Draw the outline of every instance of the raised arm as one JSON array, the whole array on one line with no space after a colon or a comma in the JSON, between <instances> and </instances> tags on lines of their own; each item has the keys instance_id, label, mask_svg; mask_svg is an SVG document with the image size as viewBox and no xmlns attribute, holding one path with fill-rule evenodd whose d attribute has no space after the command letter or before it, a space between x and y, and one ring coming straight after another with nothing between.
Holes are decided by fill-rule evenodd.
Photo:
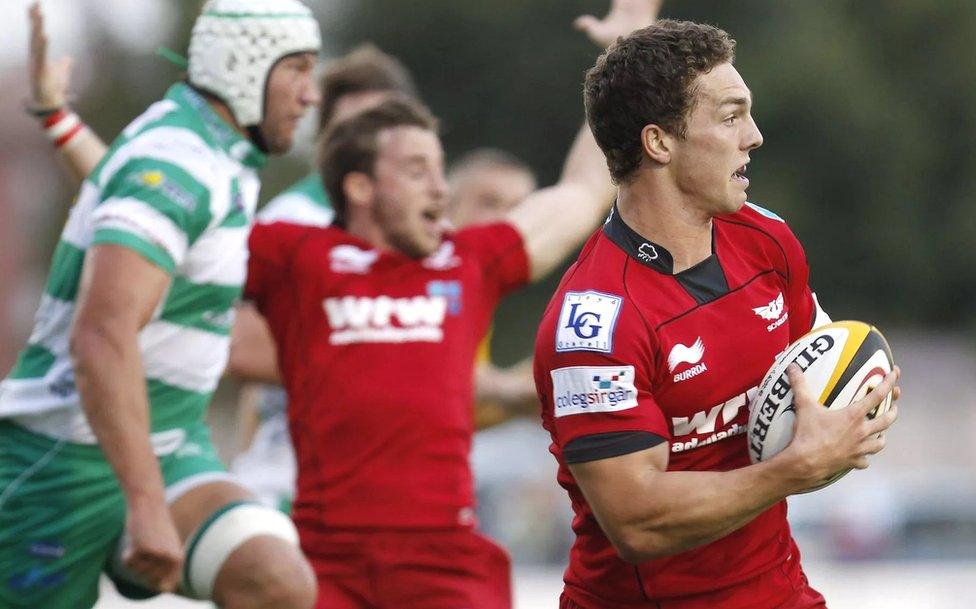
<instances>
[{"instance_id":1,"label":"raised arm","mask_svg":"<svg viewBox=\"0 0 976 609\"><path fill-rule=\"evenodd\" d=\"M28 13L30 22L30 38L28 63L32 98L27 111L39 120L46 134L56 148L59 161L77 185L87 177L106 153L107 146L68 106L68 91L72 61L72 57L64 56L53 62L48 59L48 40L44 26L44 17L38 1L30 5Z\"/></svg>"},{"instance_id":2,"label":"raised arm","mask_svg":"<svg viewBox=\"0 0 976 609\"><path fill-rule=\"evenodd\" d=\"M607 214L616 190L611 183L605 160L588 127L584 124L577 136L567 157L559 180L555 185L535 192L509 213L508 219L522 235L529 261L531 279L536 282L559 265L582 241ZM613 0L609 13L601 21L589 15L581 17L574 24L603 49L619 37L654 23L663 0Z\"/></svg>"},{"instance_id":3,"label":"raised arm","mask_svg":"<svg viewBox=\"0 0 976 609\"><path fill-rule=\"evenodd\" d=\"M70 346L78 389L87 419L117 477L126 502L127 530L132 540L126 559L127 566L144 577L149 585L165 591L173 591L179 582L182 559L181 543L165 502L163 481L150 441L150 423L147 390L139 347L139 332L147 324L169 284L168 274L131 249L115 244L93 246L86 256L77 303L77 310L70 337Z\"/></svg>"}]
</instances>

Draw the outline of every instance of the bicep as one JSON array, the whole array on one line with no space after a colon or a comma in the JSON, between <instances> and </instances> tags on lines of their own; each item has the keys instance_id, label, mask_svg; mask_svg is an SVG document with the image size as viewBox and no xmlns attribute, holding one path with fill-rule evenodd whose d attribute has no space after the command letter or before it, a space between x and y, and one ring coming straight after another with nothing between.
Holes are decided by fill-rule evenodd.
<instances>
[{"instance_id":1,"label":"bicep","mask_svg":"<svg viewBox=\"0 0 976 609\"><path fill-rule=\"evenodd\" d=\"M149 322L169 284L170 276L166 271L129 247L113 244L93 245L86 255L81 277L77 302L76 325L94 323L101 327L109 325L128 327L137 331Z\"/></svg>"},{"instance_id":2,"label":"bicep","mask_svg":"<svg viewBox=\"0 0 976 609\"><path fill-rule=\"evenodd\" d=\"M622 499L645 497L653 491L654 479L667 470L669 455L669 443L662 441L648 448L607 458L570 464L568 467L602 528L609 538L617 545L622 529L645 515L642 502Z\"/></svg>"}]
</instances>

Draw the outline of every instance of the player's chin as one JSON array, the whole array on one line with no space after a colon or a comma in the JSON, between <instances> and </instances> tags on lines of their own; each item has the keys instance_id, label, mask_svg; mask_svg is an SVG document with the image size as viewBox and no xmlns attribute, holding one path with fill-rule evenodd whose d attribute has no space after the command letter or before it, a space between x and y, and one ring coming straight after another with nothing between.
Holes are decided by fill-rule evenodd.
<instances>
[{"instance_id":1,"label":"player's chin","mask_svg":"<svg viewBox=\"0 0 976 609\"><path fill-rule=\"evenodd\" d=\"M294 132L292 131L287 133L274 133L271 137L267 138L266 145L270 154L278 155L287 153L291 150L294 144Z\"/></svg>"}]
</instances>

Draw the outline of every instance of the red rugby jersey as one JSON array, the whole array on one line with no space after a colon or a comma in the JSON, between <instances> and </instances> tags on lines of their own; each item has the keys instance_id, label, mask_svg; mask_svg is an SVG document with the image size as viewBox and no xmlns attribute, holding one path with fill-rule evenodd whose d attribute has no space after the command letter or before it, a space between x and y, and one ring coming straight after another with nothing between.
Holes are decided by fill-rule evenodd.
<instances>
[{"instance_id":1,"label":"red rugby jersey","mask_svg":"<svg viewBox=\"0 0 976 609\"><path fill-rule=\"evenodd\" d=\"M473 366L477 345L486 332L499 298L528 281L528 263L520 235L507 223L466 228L448 237L434 254L420 261L396 252L382 252L342 230L278 223L255 226L249 240L250 255L245 297L252 299L269 323L277 345L284 383L289 395L289 419L298 465L297 494L293 516L304 536L326 527L448 527L473 524L473 491L468 459L472 434Z\"/></svg>"},{"instance_id":2,"label":"red rugby jersey","mask_svg":"<svg viewBox=\"0 0 976 609\"><path fill-rule=\"evenodd\" d=\"M750 465L745 432L748 416L748 401L777 354L811 327L815 306L808 284L808 268L801 245L783 221L770 212L748 205L737 213L713 219L713 256L675 276L669 252L632 231L614 211L604 227L589 239L575 264L568 270L547 309L537 336L535 370L543 421L553 440L550 450L560 464L558 481L569 493L576 516L572 525L577 536L565 576L567 594L583 606L616 607L621 606L656 607L650 600L716 590L758 574L783 562L793 546L782 501L736 532L707 545L635 566L622 562L601 529L566 464L616 456L653 446L654 436L624 432L649 432L670 442L669 470L728 470Z\"/></svg>"}]
</instances>

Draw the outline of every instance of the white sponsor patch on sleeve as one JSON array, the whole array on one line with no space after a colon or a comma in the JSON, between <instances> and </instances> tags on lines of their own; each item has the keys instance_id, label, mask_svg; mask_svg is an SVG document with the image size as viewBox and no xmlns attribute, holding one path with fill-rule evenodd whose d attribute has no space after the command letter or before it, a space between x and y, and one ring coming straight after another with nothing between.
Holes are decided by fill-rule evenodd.
<instances>
[{"instance_id":1,"label":"white sponsor patch on sleeve","mask_svg":"<svg viewBox=\"0 0 976 609\"><path fill-rule=\"evenodd\" d=\"M638 405L634 366L600 366L596 367L576 366L552 370L554 413L555 417L586 413L613 412L633 408Z\"/></svg>"},{"instance_id":2,"label":"white sponsor patch on sleeve","mask_svg":"<svg viewBox=\"0 0 976 609\"><path fill-rule=\"evenodd\" d=\"M579 351L592 351L606 353L612 353L614 328L624 299L620 296L592 291L570 292L565 293L556 333L555 348L556 352Z\"/></svg>"}]
</instances>

